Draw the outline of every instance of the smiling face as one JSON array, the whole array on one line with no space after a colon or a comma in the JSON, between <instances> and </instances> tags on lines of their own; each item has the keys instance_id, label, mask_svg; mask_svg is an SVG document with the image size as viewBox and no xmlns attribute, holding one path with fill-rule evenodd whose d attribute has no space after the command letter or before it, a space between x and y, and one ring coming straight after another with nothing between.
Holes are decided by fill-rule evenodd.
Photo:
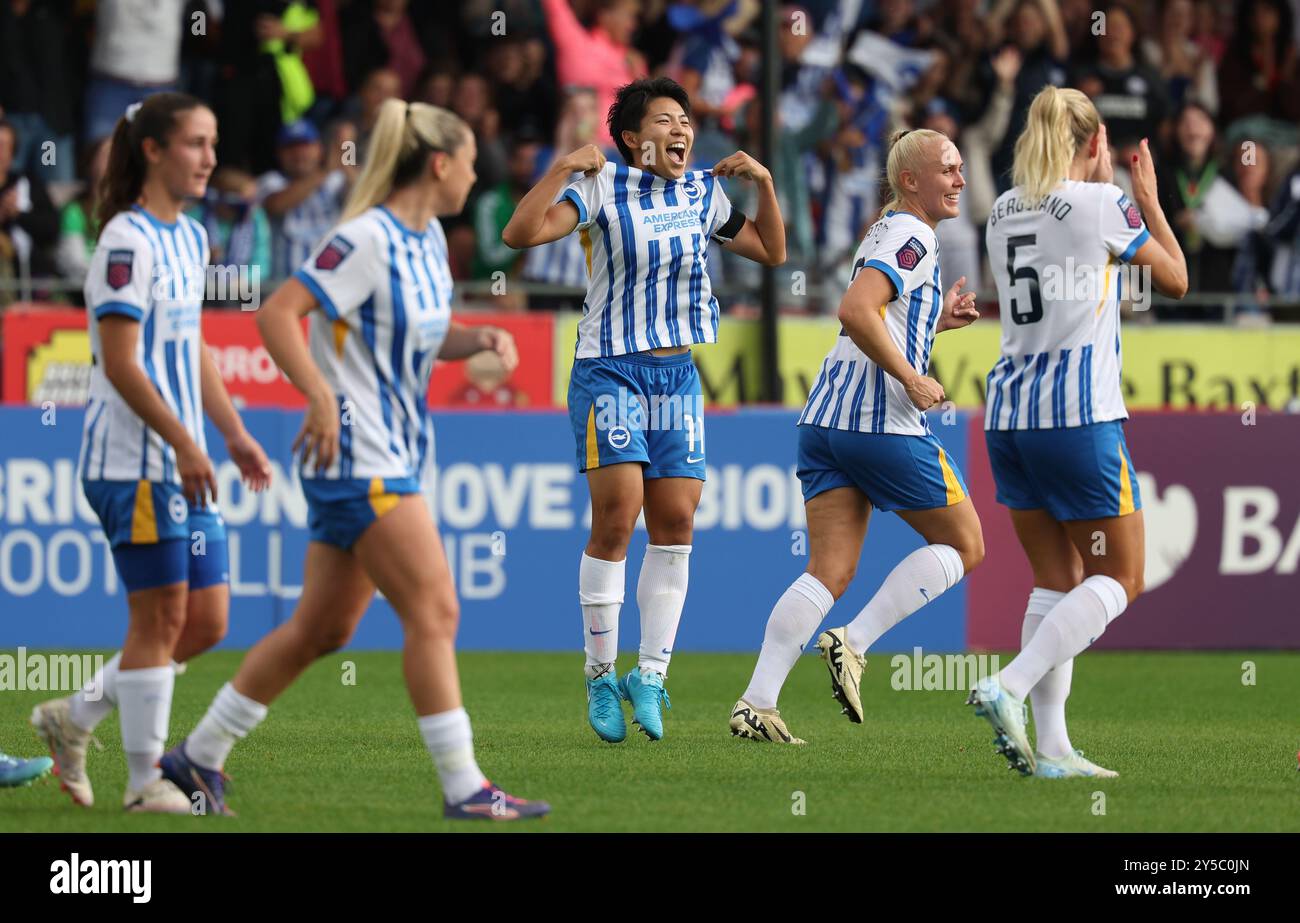
<instances>
[{"instance_id":1,"label":"smiling face","mask_svg":"<svg viewBox=\"0 0 1300 923\"><path fill-rule=\"evenodd\" d=\"M947 138L931 140L926 146L924 154L919 163L903 173L904 184L908 187L909 195L924 216L931 218L934 222L959 216L960 191L966 184L961 172L963 161L958 148Z\"/></svg>"},{"instance_id":2,"label":"smiling face","mask_svg":"<svg viewBox=\"0 0 1300 923\"><path fill-rule=\"evenodd\" d=\"M633 154L633 166L648 170L666 179L679 179L685 174L694 138L690 117L676 100L666 97L656 97L649 101L638 132L624 131L621 137Z\"/></svg>"},{"instance_id":3,"label":"smiling face","mask_svg":"<svg viewBox=\"0 0 1300 923\"><path fill-rule=\"evenodd\" d=\"M206 106L176 112L173 129L162 146L150 138L145 139L142 148L151 173L159 177L170 195L177 199L200 198L204 195L210 177L216 165L217 122L214 114Z\"/></svg>"}]
</instances>

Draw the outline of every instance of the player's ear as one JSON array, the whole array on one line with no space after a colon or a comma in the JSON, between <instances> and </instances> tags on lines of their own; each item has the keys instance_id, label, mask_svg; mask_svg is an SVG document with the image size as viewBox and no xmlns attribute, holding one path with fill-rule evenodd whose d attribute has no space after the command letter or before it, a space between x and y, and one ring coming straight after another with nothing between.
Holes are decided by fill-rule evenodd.
<instances>
[{"instance_id":1,"label":"player's ear","mask_svg":"<svg viewBox=\"0 0 1300 923\"><path fill-rule=\"evenodd\" d=\"M1100 141L1100 134L1099 132L1092 135L1089 141L1088 155L1090 159L1096 157L1098 153Z\"/></svg>"},{"instance_id":2,"label":"player's ear","mask_svg":"<svg viewBox=\"0 0 1300 923\"><path fill-rule=\"evenodd\" d=\"M431 151L430 156L429 167L434 178L440 181L445 178L448 170L450 155L443 151Z\"/></svg>"}]
</instances>

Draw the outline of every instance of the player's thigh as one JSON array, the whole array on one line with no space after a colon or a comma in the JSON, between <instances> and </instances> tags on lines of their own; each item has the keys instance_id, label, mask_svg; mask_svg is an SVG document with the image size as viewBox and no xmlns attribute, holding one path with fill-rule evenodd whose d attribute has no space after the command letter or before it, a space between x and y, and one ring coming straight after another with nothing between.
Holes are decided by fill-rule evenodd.
<instances>
[{"instance_id":1,"label":"player's thigh","mask_svg":"<svg viewBox=\"0 0 1300 923\"><path fill-rule=\"evenodd\" d=\"M644 499L645 521L650 542L659 545L675 545L690 544L692 540L694 516L702 494L703 481L689 477L664 477L644 480Z\"/></svg>"},{"instance_id":2,"label":"player's thigh","mask_svg":"<svg viewBox=\"0 0 1300 923\"><path fill-rule=\"evenodd\" d=\"M353 547L354 553L374 584L385 595L404 623L414 619L454 619L459 615L449 566L441 538L422 496L413 494L402 496L395 506L369 526Z\"/></svg>"},{"instance_id":3,"label":"player's thigh","mask_svg":"<svg viewBox=\"0 0 1300 923\"><path fill-rule=\"evenodd\" d=\"M1034 586L1058 592L1067 592L1076 587L1083 577L1083 565L1077 550L1064 526L1043 509L1010 509L1010 514L1017 537L1026 555L1034 575Z\"/></svg>"},{"instance_id":4,"label":"player's thigh","mask_svg":"<svg viewBox=\"0 0 1300 923\"><path fill-rule=\"evenodd\" d=\"M1093 520L1072 520L1063 524L1081 558L1085 576L1104 575L1116 580L1123 586L1131 603L1142 592L1145 561L1145 536L1143 514L1140 509L1125 515Z\"/></svg>"},{"instance_id":5,"label":"player's thigh","mask_svg":"<svg viewBox=\"0 0 1300 923\"><path fill-rule=\"evenodd\" d=\"M325 650L334 650L344 646L351 637L374 596L375 586L361 562L355 554L323 541L310 541L307 548L302 590L292 618L298 629Z\"/></svg>"},{"instance_id":6,"label":"player's thigh","mask_svg":"<svg viewBox=\"0 0 1300 923\"><path fill-rule=\"evenodd\" d=\"M872 507L865 494L856 487L840 487L822 491L805 502L808 535L809 559L807 571L819 580L837 599L842 596L856 572L867 530Z\"/></svg>"},{"instance_id":7,"label":"player's thigh","mask_svg":"<svg viewBox=\"0 0 1300 923\"><path fill-rule=\"evenodd\" d=\"M912 510L898 509L897 514L925 539L928 544L943 544L954 548L961 557L965 571L969 572L984 559L984 545L980 520L973 504L967 495L960 500L954 504L928 509Z\"/></svg>"}]
</instances>

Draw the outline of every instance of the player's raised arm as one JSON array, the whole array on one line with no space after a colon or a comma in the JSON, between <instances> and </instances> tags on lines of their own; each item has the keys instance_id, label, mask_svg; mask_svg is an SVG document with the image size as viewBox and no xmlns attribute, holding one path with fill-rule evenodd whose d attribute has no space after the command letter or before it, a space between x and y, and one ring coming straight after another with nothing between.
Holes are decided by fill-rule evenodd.
<instances>
[{"instance_id":1,"label":"player's raised arm","mask_svg":"<svg viewBox=\"0 0 1300 923\"><path fill-rule=\"evenodd\" d=\"M838 317L850 339L868 358L901 383L915 406L923 411L942 401L945 395L942 386L935 380L919 373L909 364L891 337L882 316L882 308L895 296L893 284L883 272L871 266L863 268L850 286L841 302Z\"/></svg>"},{"instance_id":2,"label":"player's raised arm","mask_svg":"<svg viewBox=\"0 0 1300 923\"><path fill-rule=\"evenodd\" d=\"M573 172L582 172L588 176L596 175L605 166L606 158L596 145L589 144L565 157L557 159L548 170L540 182L529 191L519 203L502 233L502 241L512 248L521 249L537 246L560 239L572 232L583 219L578 208L570 199L554 202Z\"/></svg>"},{"instance_id":3,"label":"player's raised arm","mask_svg":"<svg viewBox=\"0 0 1300 923\"><path fill-rule=\"evenodd\" d=\"M742 216L743 224L731 239L723 244L726 249L767 266L781 265L786 260L786 251L784 223L770 172L747 153L739 151L718 162L710 172L716 177L739 177L754 181L758 192L758 209L753 222Z\"/></svg>"},{"instance_id":4,"label":"player's raised arm","mask_svg":"<svg viewBox=\"0 0 1300 923\"><path fill-rule=\"evenodd\" d=\"M1134 197L1150 232L1150 238L1139 247L1132 257L1132 263L1151 267L1154 286L1161 294L1181 299L1187 292L1189 283L1186 259L1159 203L1154 167L1147 140L1143 138L1131 165Z\"/></svg>"}]
</instances>

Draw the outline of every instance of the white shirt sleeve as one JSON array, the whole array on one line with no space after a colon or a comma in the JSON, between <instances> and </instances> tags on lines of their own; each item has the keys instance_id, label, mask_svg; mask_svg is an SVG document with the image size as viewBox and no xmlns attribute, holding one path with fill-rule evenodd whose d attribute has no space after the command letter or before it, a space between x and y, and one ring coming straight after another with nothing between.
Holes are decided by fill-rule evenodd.
<instances>
[{"instance_id":1,"label":"white shirt sleeve","mask_svg":"<svg viewBox=\"0 0 1300 923\"><path fill-rule=\"evenodd\" d=\"M921 285L931 276L937 247L934 231L916 221L908 219L899 220L899 216L893 216L874 248L867 256L865 267L875 268L887 276L893 285L896 297Z\"/></svg>"},{"instance_id":2,"label":"white shirt sleeve","mask_svg":"<svg viewBox=\"0 0 1300 923\"><path fill-rule=\"evenodd\" d=\"M595 174L583 177L569 185L562 194L559 201L567 200L572 202L580 213L576 230L587 229L594 221L607 200L612 181L612 177L615 166L612 162L607 162L604 168Z\"/></svg>"},{"instance_id":3,"label":"white shirt sleeve","mask_svg":"<svg viewBox=\"0 0 1300 923\"><path fill-rule=\"evenodd\" d=\"M1120 188L1112 184L1100 184L1100 224L1103 241L1108 251L1124 263L1130 261L1135 253L1150 236L1138 208Z\"/></svg>"},{"instance_id":4,"label":"white shirt sleeve","mask_svg":"<svg viewBox=\"0 0 1300 923\"><path fill-rule=\"evenodd\" d=\"M85 304L97 319L113 313L137 320L142 320L150 305L150 289L153 271L153 250L149 240L122 221L113 220L105 228L92 255L84 287Z\"/></svg>"},{"instance_id":5,"label":"white shirt sleeve","mask_svg":"<svg viewBox=\"0 0 1300 923\"><path fill-rule=\"evenodd\" d=\"M294 277L310 290L331 320L348 319L372 294L379 279L387 272L385 254L378 244L375 229L363 215L340 226L326 236L303 265L294 273Z\"/></svg>"}]
</instances>

